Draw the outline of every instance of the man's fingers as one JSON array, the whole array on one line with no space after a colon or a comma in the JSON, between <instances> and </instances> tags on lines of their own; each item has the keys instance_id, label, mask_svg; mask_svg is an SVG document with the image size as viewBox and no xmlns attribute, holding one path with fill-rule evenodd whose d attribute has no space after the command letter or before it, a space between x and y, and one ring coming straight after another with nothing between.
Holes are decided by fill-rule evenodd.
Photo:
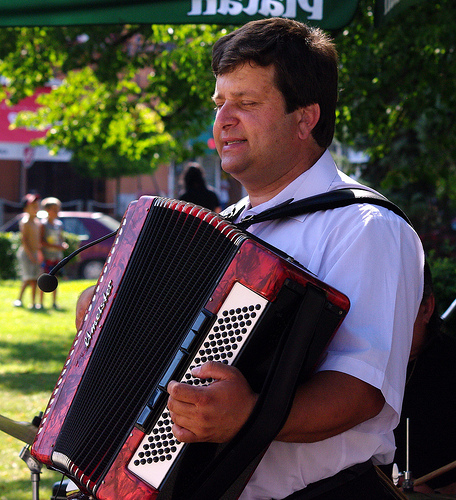
<instances>
[{"instance_id":1,"label":"man's fingers","mask_svg":"<svg viewBox=\"0 0 456 500\"><path fill-rule=\"evenodd\" d=\"M173 431L177 439L183 442L227 442L236 434L248 418L255 404L257 396L252 391L248 383L239 370L230 366L215 362L209 362L192 370L194 377L209 381L209 385L180 383L173 381L169 382L167 389L169 394L168 403L171 418L174 424Z\"/></svg>"},{"instance_id":2,"label":"man's fingers","mask_svg":"<svg viewBox=\"0 0 456 500\"><path fill-rule=\"evenodd\" d=\"M179 441L188 443L200 441L201 427L205 419L201 414L199 405L206 397L201 388L182 383L178 383L172 380L168 385L168 392L170 396L168 400L168 407L173 424L172 430L174 435Z\"/></svg>"},{"instance_id":3,"label":"man's fingers","mask_svg":"<svg viewBox=\"0 0 456 500\"><path fill-rule=\"evenodd\" d=\"M179 383L173 380L169 382L167 387L167 391L171 398L182 403L195 404L198 397L197 391L201 388L185 383Z\"/></svg>"},{"instance_id":4,"label":"man's fingers","mask_svg":"<svg viewBox=\"0 0 456 500\"><path fill-rule=\"evenodd\" d=\"M236 368L230 366L219 362L210 361L200 366L197 367L192 370L192 375L198 378L202 379L225 380L235 378L238 372Z\"/></svg>"},{"instance_id":5,"label":"man's fingers","mask_svg":"<svg viewBox=\"0 0 456 500\"><path fill-rule=\"evenodd\" d=\"M84 319L85 313L92 299L95 289L95 285L84 290L80 295L76 305L76 314L75 323L78 331L82 325Z\"/></svg>"},{"instance_id":6,"label":"man's fingers","mask_svg":"<svg viewBox=\"0 0 456 500\"><path fill-rule=\"evenodd\" d=\"M196 435L192 432L185 428L178 425L174 423L172 427L172 431L176 439L181 442L188 443L198 442L198 439Z\"/></svg>"}]
</instances>

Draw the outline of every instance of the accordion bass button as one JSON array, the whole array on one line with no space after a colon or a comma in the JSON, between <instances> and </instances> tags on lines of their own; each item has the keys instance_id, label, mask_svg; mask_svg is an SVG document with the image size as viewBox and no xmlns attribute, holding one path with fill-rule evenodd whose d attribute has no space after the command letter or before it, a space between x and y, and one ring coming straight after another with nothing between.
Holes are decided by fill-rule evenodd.
<instances>
[{"instance_id":1,"label":"accordion bass button","mask_svg":"<svg viewBox=\"0 0 456 500\"><path fill-rule=\"evenodd\" d=\"M205 310L202 310L197 317L192 326L188 334L182 344L180 348L188 351L192 349L194 340L199 337L206 333L213 321L215 315Z\"/></svg>"},{"instance_id":2,"label":"accordion bass button","mask_svg":"<svg viewBox=\"0 0 456 500\"><path fill-rule=\"evenodd\" d=\"M187 351L189 351L193 342L196 338L197 336L197 332L190 330L186 337L182 343L181 348Z\"/></svg>"},{"instance_id":3,"label":"accordion bass button","mask_svg":"<svg viewBox=\"0 0 456 500\"><path fill-rule=\"evenodd\" d=\"M143 410L140 416L136 422L137 427L142 431L145 432L148 426L148 423L150 425L153 414L152 409L147 406L143 409Z\"/></svg>"},{"instance_id":4,"label":"accordion bass button","mask_svg":"<svg viewBox=\"0 0 456 500\"><path fill-rule=\"evenodd\" d=\"M175 378L179 368L188 356L184 351L178 351L171 362L162 378L158 384L159 388L166 392L167 384L174 378Z\"/></svg>"},{"instance_id":5,"label":"accordion bass button","mask_svg":"<svg viewBox=\"0 0 456 500\"><path fill-rule=\"evenodd\" d=\"M153 394L149 400L147 404L148 407L153 408L157 407L160 403L162 403L165 397L163 391L159 389L156 389Z\"/></svg>"},{"instance_id":6,"label":"accordion bass button","mask_svg":"<svg viewBox=\"0 0 456 500\"><path fill-rule=\"evenodd\" d=\"M154 422L156 415L155 409L162 406L166 398L166 394L160 389L156 389L143 410L140 415L136 422L136 425L142 432L149 433L152 426Z\"/></svg>"}]
</instances>

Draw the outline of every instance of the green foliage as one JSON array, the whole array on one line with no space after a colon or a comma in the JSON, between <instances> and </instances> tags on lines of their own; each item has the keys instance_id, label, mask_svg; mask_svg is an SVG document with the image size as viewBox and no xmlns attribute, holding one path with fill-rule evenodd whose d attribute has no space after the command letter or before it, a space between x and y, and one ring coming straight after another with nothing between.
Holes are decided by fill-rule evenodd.
<instances>
[{"instance_id":1,"label":"green foliage","mask_svg":"<svg viewBox=\"0 0 456 500\"><path fill-rule=\"evenodd\" d=\"M63 85L42 96L40 102L43 106L36 114L26 113L19 117L17 125L49 130L45 138L36 142L45 145L54 153L63 147L73 152L73 164L87 176L108 178L152 172L159 164L171 160L182 161L200 154L204 145L193 140L209 127L213 115L211 97L214 83L210 69L211 45L227 29L204 25L165 26L138 25L111 26L32 28L0 28L0 73L9 80L8 94L11 100L16 101L55 76L64 76Z\"/></svg>"},{"instance_id":2,"label":"green foliage","mask_svg":"<svg viewBox=\"0 0 456 500\"><path fill-rule=\"evenodd\" d=\"M79 236L71 233L63 232L64 241L68 244L68 248L63 252L65 258L66 257L79 248L81 244L81 241ZM61 277L68 277L73 278L77 277L79 256L78 254L77 256L72 258L58 273Z\"/></svg>"},{"instance_id":3,"label":"green foliage","mask_svg":"<svg viewBox=\"0 0 456 500\"><path fill-rule=\"evenodd\" d=\"M16 254L17 249L20 243L19 235L12 233L0 233L0 279L14 279L18 277Z\"/></svg>"},{"instance_id":4,"label":"green foliage","mask_svg":"<svg viewBox=\"0 0 456 500\"><path fill-rule=\"evenodd\" d=\"M16 28L0 28L0 74L9 80L9 87L0 87L0 98L9 98L13 104L25 96L32 95L36 87L43 86L49 81L53 79L57 72L61 71L63 67L63 54L62 50L67 44L63 44L58 30L37 27L29 28L20 27Z\"/></svg>"},{"instance_id":5,"label":"green foliage","mask_svg":"<svg viewBox=\"0 0 456 500\"><path fill-rule=\"evenodd\" d=\"M65 257L79 248L81 241L79 236L71 233L65 232L63 232L63 236L64 240L68 245L68 247L64 252L64 257Z\"/></svg>"},{"instance_id":6,"label":"green foliage","mask_svg":"<svg viewBox=\"0 0 456 500\"><path fill-rule=\"evenodd\" d=\"M408 9L381 28L373 27L372 1L361 0L357 15L351 24L336 37L341 63L341 85L338 138L368 152L371 158L361 175L378 188L400 198L400 205L410 212L414 201L418 196L423 207L421 215L426 217L426 210L433 206L443 221L450 219L456 203L456 130L453 125L456 96L450 83L456 80L456 5L449 0L422 2ZM422 216L416 218L416 225L420 226ZM435 226L441 221L434 220Z\"/></svg>"},{"instance_id":7,"label":"green foliage","mask_svg":"<svg viewBox=\"0 0 456 500\"><path fill-rule=\"evenodd\" d=\"M43 124L58 124L51 127L46 138L42 141L55 153L62 147L75 152L75 161L84 173L96 177L118 177L122 175L132 175L139 172L151 172L151 150L160 158L170 154L173 148L174 142L171 136L165 132L162 120L156 111L130 99L125 85L116 91L109 88L109 84L99 82L91 68L85 68L77 72L70 72L62 85L49 94L43 94L38 101L43 105L36 113L24 113L17 125L26 124L35 128L43 128ZM139 88L134 84L129 86L130 90L139 92Z\"/></svg>"}]
</instances>

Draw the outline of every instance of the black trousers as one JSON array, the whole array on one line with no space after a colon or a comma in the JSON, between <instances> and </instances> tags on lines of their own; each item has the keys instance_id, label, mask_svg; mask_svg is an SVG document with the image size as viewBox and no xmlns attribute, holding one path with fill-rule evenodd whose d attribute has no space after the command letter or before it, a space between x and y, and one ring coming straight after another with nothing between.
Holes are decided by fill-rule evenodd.
<instances>
[{"instance_id":1,"label":"black trousers","mask_svg":"<svg viewBox=\"0 0 456 500\"><path fill-rule=\"evenodd\" d=\"M363 463L340 472L334 476L309 485L308 487L289 496L284 500L390 500L394 498L399 498L385 484L379 477L372 463Z\"/></svg>"}]
</instances>

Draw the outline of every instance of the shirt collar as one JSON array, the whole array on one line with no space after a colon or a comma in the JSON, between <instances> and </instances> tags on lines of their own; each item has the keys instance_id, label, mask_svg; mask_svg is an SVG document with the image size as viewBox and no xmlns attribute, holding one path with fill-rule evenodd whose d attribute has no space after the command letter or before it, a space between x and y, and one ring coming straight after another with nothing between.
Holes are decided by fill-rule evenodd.
<instances>
[{"instance_id":1,"label":"shirt collar","mask_svg":"<svg viewBox=\"0 0 456 500\"><path fill-rule=\"evenodd\" d=\"M290 200L297 201L320 193L329 191L331 185L338 176L338 170L330 153L327 149L316 163L309 169L302 173L273 198L255 207L251 207L247 197L247 205L240 218L241 219L247 216L257 214Z\"/></svg>"}]
</instances>

